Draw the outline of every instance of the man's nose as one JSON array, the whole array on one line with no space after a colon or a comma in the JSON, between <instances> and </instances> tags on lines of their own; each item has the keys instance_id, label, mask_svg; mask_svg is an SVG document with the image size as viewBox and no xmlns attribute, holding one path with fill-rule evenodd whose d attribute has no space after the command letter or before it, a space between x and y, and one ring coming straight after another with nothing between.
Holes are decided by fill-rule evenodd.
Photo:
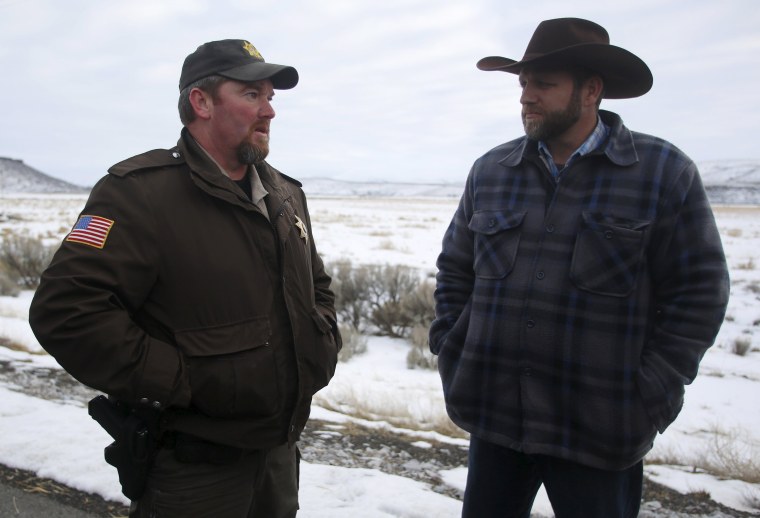
<instances>
[{"instance_id":1,"label":"man's nose","mask_svg":"<svg viewBox=\"0 0 760 518\"><path fill-rule=\"evenodd\" d=\"M259 116L262 118L266 118L270 119L274 118L276 114L274 108L269 100L264 100L259 112Z\"/></svg>"},{"instance_id":2,"label":"man's nose","mask_svg":"<svg viewBox=\"0 0 760 518\"><path fill-rule=\"evenodd\" d=\"M531 90L528 86L522 88L520 99L520 103L524 105L525 104L530 104L535 102L535 98Z\"/></svg>"}]
</instances>

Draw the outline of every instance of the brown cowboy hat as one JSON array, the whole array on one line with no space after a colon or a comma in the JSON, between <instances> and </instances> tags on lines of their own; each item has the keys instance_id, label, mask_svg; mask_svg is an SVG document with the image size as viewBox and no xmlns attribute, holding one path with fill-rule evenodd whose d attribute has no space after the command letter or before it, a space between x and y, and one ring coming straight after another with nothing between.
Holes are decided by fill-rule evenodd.
<instances>
[{"instance_id":1,"label":"brown cowboy hat","mask_svg":"<svg viewBox=\"0 0 760 518\"><path fill-rule=\"evenodd\" d=\"M605 85L604 97L612 99L631 98L641 96L651 89L653 82L651 71L642 60L627 50L609 44L609 35L603 27L591 21L575 18L561 18L541 22L536 29L528 45L522 60L518 61L498 56L485 57L476 63L479 69L487 71L499 70L512 73L519 74L523 67L536 64L567 64L580 65L601 75Z\"/></svg>"}]
</instances>

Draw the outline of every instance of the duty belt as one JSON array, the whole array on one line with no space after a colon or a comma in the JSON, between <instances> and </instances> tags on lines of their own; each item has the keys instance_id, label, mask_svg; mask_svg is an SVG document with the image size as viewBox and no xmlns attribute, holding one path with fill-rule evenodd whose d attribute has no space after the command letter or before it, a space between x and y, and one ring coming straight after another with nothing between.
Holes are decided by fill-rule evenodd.
<instances>
[{"instance_id":1,"label":"duty belt","mask_svg":"<svg viewBox=\"0 0 760 518\"><path fill-rule=\"evenodd\" d=\"M173 449L175 457L179 462L187 463L233 464L248 454L258 453L258 450L248 450L220 444L209 441L190 435L179 432L170 431L163 434L161 441L161 447L168 449Z\"/></svg>"}]
</instances>

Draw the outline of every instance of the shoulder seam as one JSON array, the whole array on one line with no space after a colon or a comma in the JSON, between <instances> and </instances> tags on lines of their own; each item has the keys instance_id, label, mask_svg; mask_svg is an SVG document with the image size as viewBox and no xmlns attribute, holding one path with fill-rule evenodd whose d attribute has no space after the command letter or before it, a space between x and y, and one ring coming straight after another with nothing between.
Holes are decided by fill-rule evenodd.
<instances>
[{"instance_id":1,"label":"shoulder seam","mask_svg":"<svg viewBox=\"0 0 760 518\"><path fill-rule=\"evenodd\" d=\"M186 163L176 147L171 149L155 149L132 157L115 164L107 170L109 173L116 176L124 176L134 172L162 167L177 166Z\"/></svg>"}]
</instances>

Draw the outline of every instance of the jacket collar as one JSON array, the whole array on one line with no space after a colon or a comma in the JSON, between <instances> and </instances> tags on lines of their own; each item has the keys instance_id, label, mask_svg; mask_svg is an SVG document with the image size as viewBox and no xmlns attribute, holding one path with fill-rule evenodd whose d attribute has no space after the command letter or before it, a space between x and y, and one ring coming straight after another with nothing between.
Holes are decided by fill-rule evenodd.
<instances>
[{"instance_id":1,"label":"jacket collar","mask_svg":"<svg viewBox=\"0 0 760 518\"><path fill-rule=\"evenodd\" d=\"M604 146L594 151L589 155L604 155L614 164L620 166L629 166L639 161L631 132L626 128L618 114L600 109L599 114L603 122L610 127L610 135ZM498 162L506 167L516 167L524 160L539 160L538 143L534 140L523 137L517 146Z\"/></svg>"},{"instance_id":2,"label":"jacket collar","mask_svg":"<svg viewBox=\"0 0 760 518\"><path fill-rule=\"evenodd\" d=\"M187 128L183 128L178 144L178 148L191 170L191 176L195 184L206 193L233 204L238 205L248 210L259 210L247 197L241 196L233 186L233 182L220 170L218 165L211 159L189 132ZM266 162L261 162L256 169L269 194L265 198L270 210L273 205L276 209L281 206L287 194L279 177Z\"/></svg>"},{"instance_id":3,"label":"jacket collar","mask_svg":"<svg viewBox=\"0 0 760 518\"><path fill-rule=\"evenodd\" d=\"M179 151L184 157L191 171L191 177L196 186L208 194L249 211L262 212L259 208L246 197L233 188L233 183L208 156L185 128L182 132L178 145ZM286 182L281 174L264 161L255 167L268 193L264 199L269 215L268 219L275 229L279 240L285 247L298 220L291 200L292 196L291 192L286 186ZM305 215L301 215L301 220L305 221Z\"/></svg>"}]
</instances>

